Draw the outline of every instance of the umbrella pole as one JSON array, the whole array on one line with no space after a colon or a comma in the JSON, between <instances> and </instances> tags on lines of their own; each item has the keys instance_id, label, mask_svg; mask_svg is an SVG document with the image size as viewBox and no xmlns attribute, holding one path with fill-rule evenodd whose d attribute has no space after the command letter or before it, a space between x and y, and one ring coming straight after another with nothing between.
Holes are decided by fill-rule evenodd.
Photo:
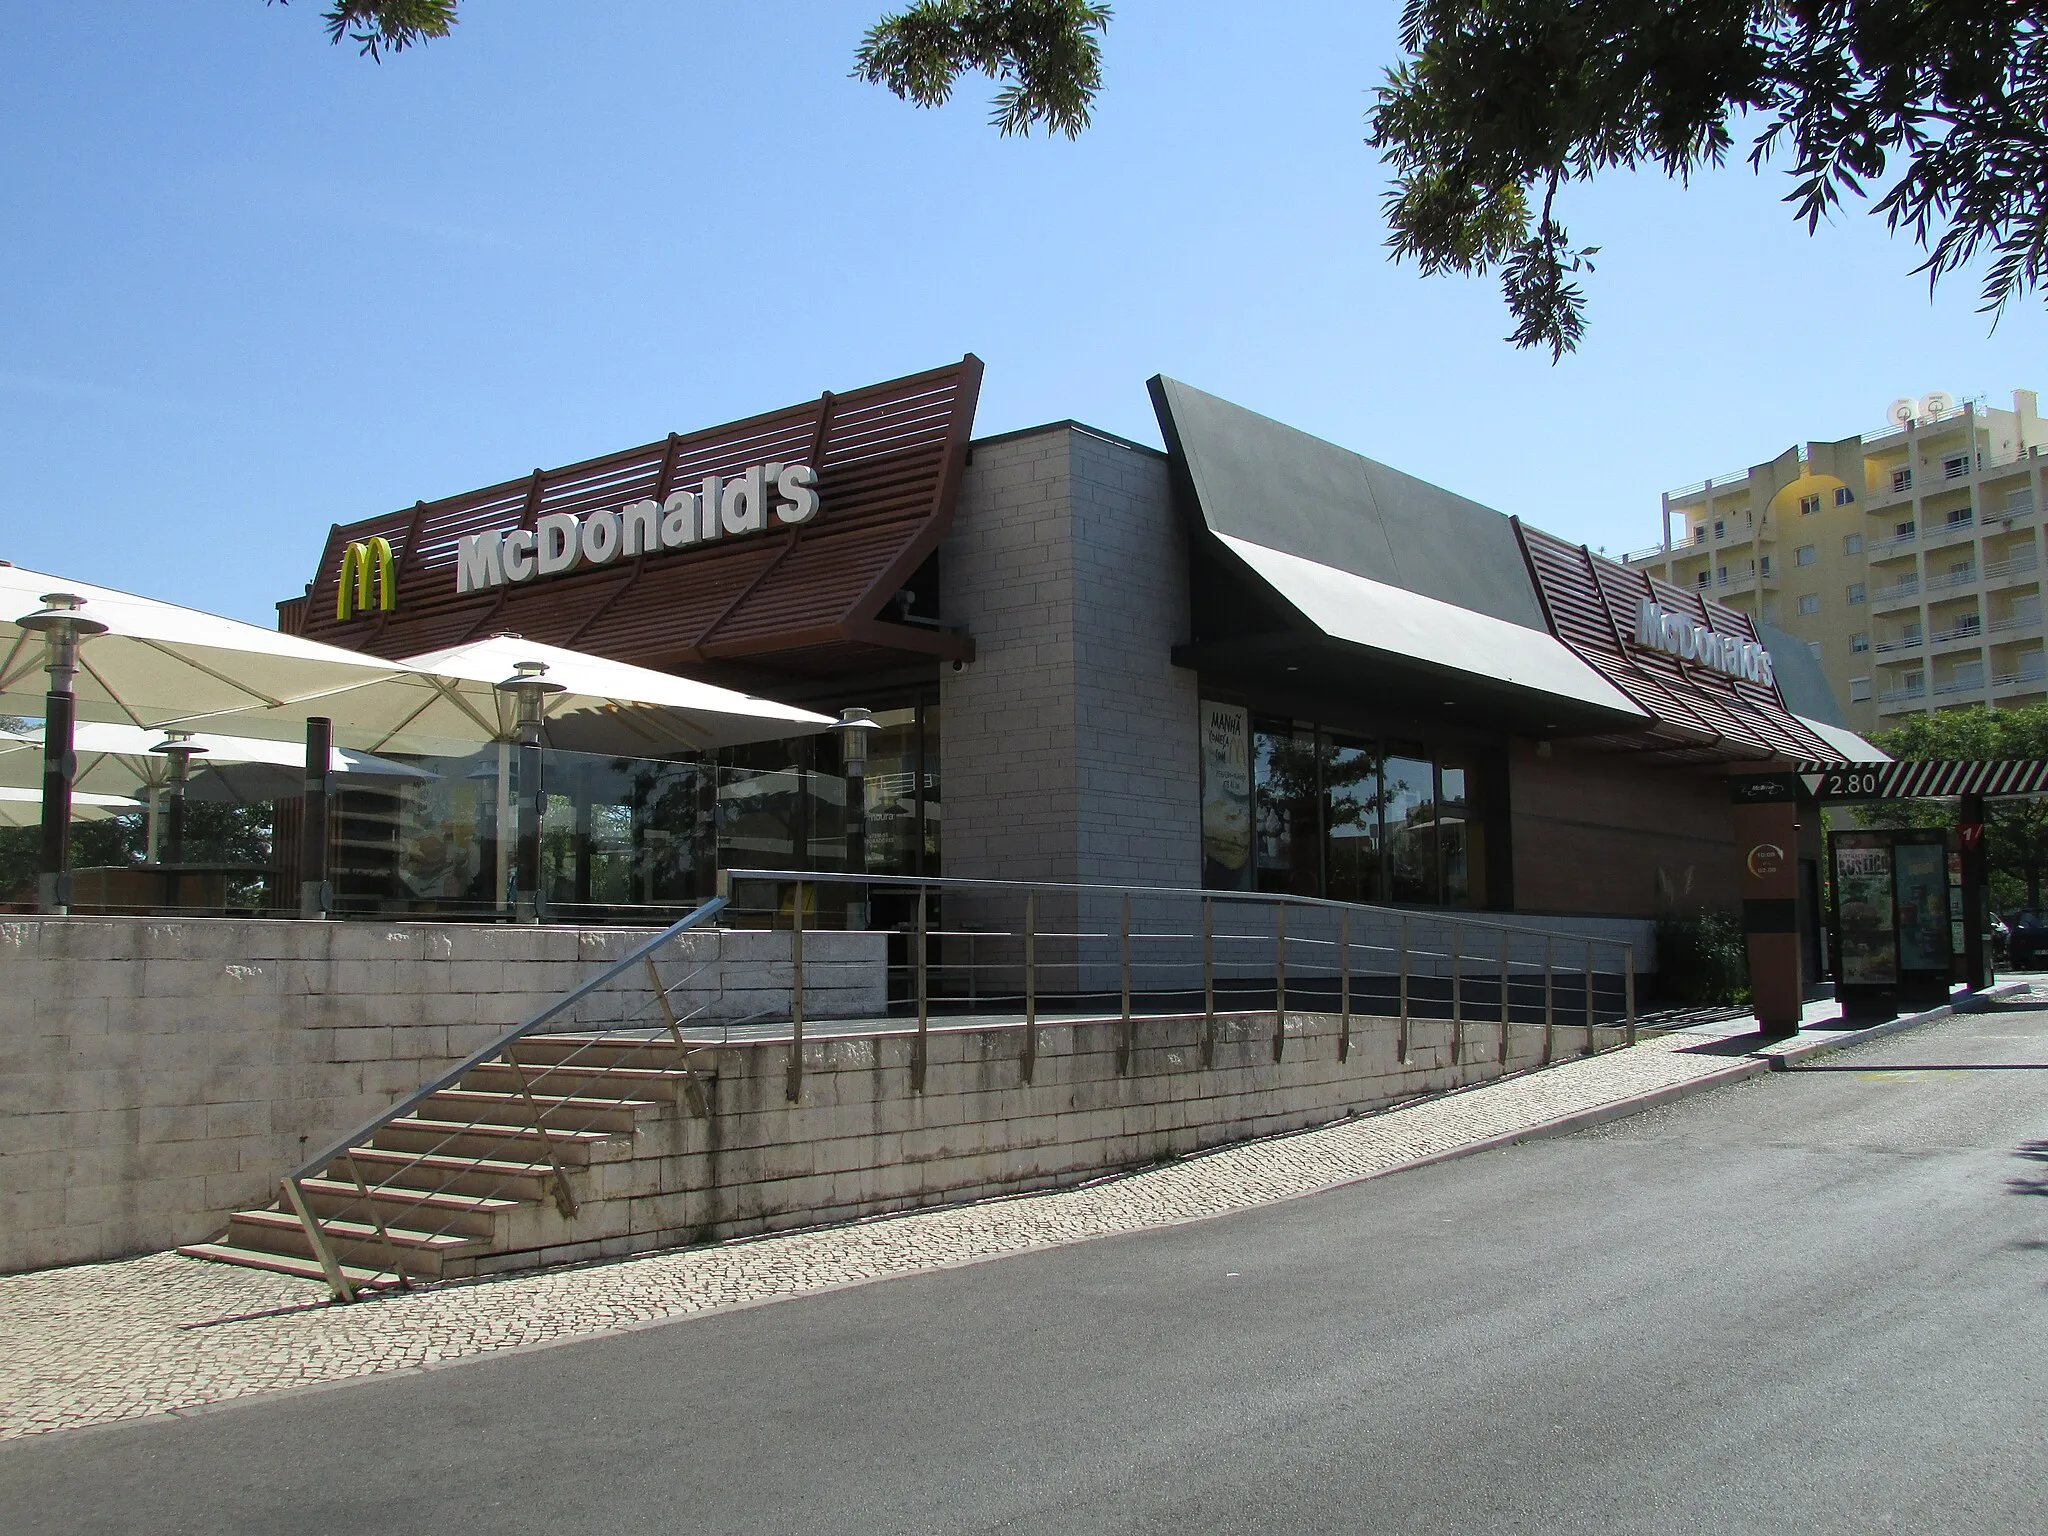
<instances>
[{"instance_id":1,"label":"umbrella pole","mask_svg":"<svg viewBox=\"0 0 2048 1536\"><path fill-rule=\"evenodd\" d=\"M516 829L510 798L510 743L501 737L497 742L497 781L496 810L497 832L495 843L496 867L495 906L501 913L509 907L508 893L513 845Z\"/></svg>"},{"instance_id":2,"label":"umbrella pole","mask_svg":"<svg viewBox=\"0 0 2048 1536\"><path fill-rule=\"evenodd\" d=\"M153 782L149 787L146 816L147 863L153 865L159 863L161 792L161 787Z\"/></svg>"},{"instance_id":3,"label":"umbrella pole","mask_svg":"<svg viewBox=\"0 0 2048 1536\"><path fill-rule=\"evenodd\" d=\"M330 835L330 775L332 764L332 719L310 716L306 723L306 751L301 818L300 911L301 919L324 919L331 905L331 887L328 870Z\"/></svg>"},{"instance_id":4,"label":"umbrella pole","mask_svg":"<svg viewBox=\"0 0 2048 1536\"><path fill-rule=\"evenodd\" d=\"M69 840L71 809L75 699L71 689L75 666L75 641L52 634L48 641L50 686L45 699L42 841L38 883L38 905L43 913L68 914L71 901Z\"/></svg>"}]
</instances>

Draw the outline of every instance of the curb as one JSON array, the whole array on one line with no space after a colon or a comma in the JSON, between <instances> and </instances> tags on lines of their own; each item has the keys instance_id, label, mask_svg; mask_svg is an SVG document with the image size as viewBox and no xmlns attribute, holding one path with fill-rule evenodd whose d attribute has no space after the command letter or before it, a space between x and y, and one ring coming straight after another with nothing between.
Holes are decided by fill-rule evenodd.
<instances>
[{"instance_id":1,"label":"curb","mask_svg":"<svg viewBox=\"0 0 2048 1536\"><path fill-rule=\"evenodd\" d=\"M1766 1075L1770 1069L1766 1062L1754 1057L1710 1074L1577 1112L1542 1123L1417 1158L1343 1182L1348 1183L1394 1175L1480 1153L1574 1133L1593 1126L1625 1118L1716 1088Z\"/></svg>"},{"instance_id":2,"label":"curb","mask_svg":"<svg viewBox=\"0 0 2048 1536\"><path fill-rule=\"evenodd\" d=\"M1963 1013L1981 1011L1992 1003L2024 994L2030 989L2027 982L2014 981L1995 985L1979 993L1968 993L1952 1002L1921 1013L1888 1020L1862 1029L1845 1032L1828 1039L1761 1049L1753 1055L1767 1063L1770 1071L1780 1072L1790 1070L1793 1065L1819 1055L1898 1033Z\"/></svg>"}]
</instances>

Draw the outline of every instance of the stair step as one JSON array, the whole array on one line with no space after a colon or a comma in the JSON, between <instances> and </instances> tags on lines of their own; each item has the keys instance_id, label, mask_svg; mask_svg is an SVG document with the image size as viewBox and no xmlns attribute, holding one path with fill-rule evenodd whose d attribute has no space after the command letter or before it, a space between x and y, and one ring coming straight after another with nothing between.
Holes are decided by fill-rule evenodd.
<instances>
[{"instance_id":1,"label":"stair step","mask_svg":"<svg viewBox=\"0 0 2048 1536\"><path fill-rule=\"evenodd\" d=\"M632 1132L641 1117L655 1113L665 1107L659 1100L536 1094L532 1101L551 1130L558 1127ZM443 1089L422 1102L421 1109L438 1119L532 1125L534 1115L525 1097L514 1091Z\"/></svg>"},{"instance_id":2,"label":"stair step","mask_svg":"<svg viewBox=\"0 0 2048 1536\"><path fill-rule=\"evenodd\" d=\"M424 1189L430 1191L498 1196L505 1199L538 1201L547 1193L554 1175L549 1163L473 1156L413 1152L360 1146L350 1149L349 1156L372 1188ZM328 1172L348 1174L346 1162L338 1158Z\"/></svg>"},{"instance_id":3,"label":"stair step","mask_svg":"<svg viewBox=\"0 0 2048 1536\"><path fill-rule=\"evenodd\" d=\"M370 1202L387 1219L415 1229L450 1231L486 1239L496 1237L502 1219L536 1201L514 1198L453 1192L436 1193L390 1185L372 1185ZM315 1217L323 1220L337 1218L351 1219L365 1214L363 1196L352 1180L312 1177L300 1180L300 1189Z\"/></svg>"},{"instance_id":4,"label":"stair step","mask_svg":"<svg viewBox=\"0 0 2048 1536\"><path fill-rule=\"evenodd\" d=\"M522 1063L547 1063L568 1061L577 1066L615 1066L623 1068L674 1069L679 1062L674 1040L665 1034L649 1037L550 1034L524 1036L510 1048Z\"/></svg>"},{"instance_id":5,"label":"stair step","mask_svg":"<svg viewBox=\"0 0 2048 1536\"><path fill-rule=\"evenodd\" d=\"M427 1118L414 1114L393 1121L374 1132L370 1143L375 1148L407 1152L437 1153L460 1158L518 1155L529 1161L546 1162L550 1149L565 1165L580 1166L588 1162L590 1148L626 1133L603 1130L576 1130L550 1126L545 1135L536 1127L487 1123L472 1124Z\"/></svg>"},{"instance_id":6,"label":"stair step","mask_svg":"<svg viewBox=\"0 0 2048 1536\"><path fill-rule=\"evenodd\" d=\"M373 1222L332 1216L315 1216L333 1255L346 1265L374 1261L378 1268L396 1271L401 1267L413 1278L439 1278L444 1258L490 1251L490 1239L464 1233L419 1231L387 1223L382 1234ZM225 1246L302 1258L314 1258L310 1235L294 1213L269 1209L237 1212L230 1219Z\"/></svg>"},{"instance_id":7,"label":"stair step","mask_svg":"<svg viewBox=\"0 0 2048 1536\"><path fill-rule=\"evenodd\" d=\"M181 1255L265 1270L322 1282L327 1280L327 1273L318 1261L237 1247L222 1243L202 1243L182 1246L177 1250ZM401 1277L387 1271L341 1265L342 1272L352 1286L362 1289L383 1289L399 1285Z\"/></svg>"},{"instance_id":8,"label":"stair step","mask_svg":"<svg viewBox=\"0 0 2048 1536\"><path fill-rule=\"evenodd\" d=\"M525 1084L530 1091L560 1094L567 1090L575 1096L623 1099L639 1096L653 1088L672 1101L689 1079L681 1070L591 1066L546 1067L539 1063L525 1064ZM490 1062L471 1069L459 1086L470 1091L519 1092L519 1075L503 1062Z\"/></svg>"}]
</instances>

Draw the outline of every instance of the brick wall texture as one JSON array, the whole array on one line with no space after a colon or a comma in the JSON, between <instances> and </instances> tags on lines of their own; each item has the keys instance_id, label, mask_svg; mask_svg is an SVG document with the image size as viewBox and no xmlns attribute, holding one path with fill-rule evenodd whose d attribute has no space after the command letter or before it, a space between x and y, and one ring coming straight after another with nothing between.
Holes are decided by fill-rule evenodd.
<instances>
[{"instance_id":1,"label":"brick wall texture","mask_svg":"<svg viewBox=\"0 0 2048 1536\"><path fill-rule=\"evenodd\" d=\"M0 1272L120 1256L202 1239L217 1231L233 1208L266 1202L280 1176L622 956L649 932L461 925L69 917L0 921ZM788 1016L788 933L710 931L683 935L662 952L663 975L679 1014L705 1020ZM816 1018L873 1015L883 1006L883 936L824 932L806 935L806 1013ZM655 1022L651 993L637 970L630 981L606 988L557 1027Z\"/></svg>"},{"instance_id":2,"label":"brick wall texture","mask_svg":"<svg viewBox=\"0 0 2048 1536\"><path fill-rule=\"evenodd\" d=\"M942 676L945 869L950 876L1191 886L1200 880L1196 677L1170 663L1171 647L1188 637L1184 533L1173 511L1164 456L1063 425L975 447L942 563L949 621L963 623L977 642L976 662Z\"/></svg>"}]
</instances>

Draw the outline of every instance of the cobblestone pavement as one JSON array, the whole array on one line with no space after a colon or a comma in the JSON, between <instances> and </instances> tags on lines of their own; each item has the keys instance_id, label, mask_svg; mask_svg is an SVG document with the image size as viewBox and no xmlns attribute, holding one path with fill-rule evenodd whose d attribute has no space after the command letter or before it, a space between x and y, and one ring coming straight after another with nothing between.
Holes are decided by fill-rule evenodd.
<instances>
[{"instance_id":1,"label":"cobblestone pavement","mask_svg":"<svg viewBox=\"0 0 2048 1536\"><path fill-rule=\"evenodd\" d=\"M1355 1181L1730 1069L1730 1054L1699 1051L1753 1026L1737 1019L1647 1038L1638 1046L1317 1129L1199 1155L1079 1188L894 1216L843 1226L391 1295L352 1306L331 1305L321 1285L167 1254L0 1278L0 1439L191 1409L262 1392L423 1366L1034 1249L1224 1213Z\"/></svg>"}]
</instances>

